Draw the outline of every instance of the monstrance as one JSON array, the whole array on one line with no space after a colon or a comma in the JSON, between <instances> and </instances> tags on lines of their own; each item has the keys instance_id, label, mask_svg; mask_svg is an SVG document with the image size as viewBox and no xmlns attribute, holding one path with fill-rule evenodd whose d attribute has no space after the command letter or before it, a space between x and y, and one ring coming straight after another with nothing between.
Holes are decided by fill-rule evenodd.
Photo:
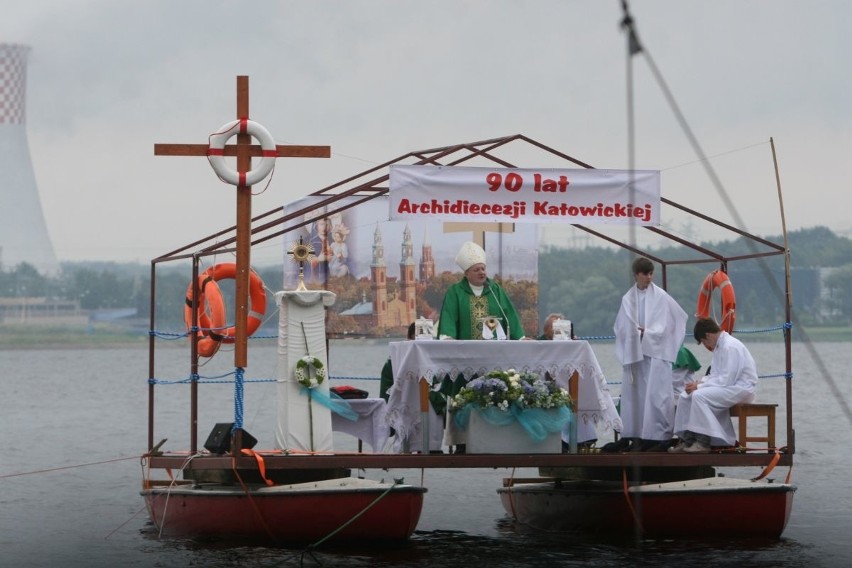
<instances>
[{"instance_id":1,"label":"monstrance","mask_svg":"<svg viewBox=\"0 0 852 568\"><path fill-rule=\"evenodd\" d=\"M303 238L301 235L298 242L292 243L287 253L291 255L293 260L299 264L299 270L298 285L295 291L308 291L304 283L304 262L311 260L315 255L315 250L312 244L303 242Z\"/></svg>"}]
</instances>

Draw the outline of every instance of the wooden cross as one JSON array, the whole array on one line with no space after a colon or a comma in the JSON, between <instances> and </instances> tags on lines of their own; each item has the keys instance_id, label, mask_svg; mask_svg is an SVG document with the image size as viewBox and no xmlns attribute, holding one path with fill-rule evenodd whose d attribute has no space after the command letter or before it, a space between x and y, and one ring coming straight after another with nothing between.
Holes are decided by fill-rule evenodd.
<instances>
[{"instance_id":1,"label":"wooden cross","mask_svg":"<svg viewBox=\"0 0 852 568\"><path fill-rule=\"evenodd\" d=\"M235 304L235 366L243 368L247 367L247 318L248 314L251 232L251 186L238 185L237 190L236 215L236 281ZM224 146L224 156L236 156L237 171L242 173L251 171L251 158L262 156L262 147L251 143L251 134L237 134L237 144ZM154 153L160 156L208 156L209 144L155 144ZM330 158L330 146L304 146L276 145L276 157ZM237 76L237 119L249 118L249 81L247 76Z\"/></svg>"}]
</instances>

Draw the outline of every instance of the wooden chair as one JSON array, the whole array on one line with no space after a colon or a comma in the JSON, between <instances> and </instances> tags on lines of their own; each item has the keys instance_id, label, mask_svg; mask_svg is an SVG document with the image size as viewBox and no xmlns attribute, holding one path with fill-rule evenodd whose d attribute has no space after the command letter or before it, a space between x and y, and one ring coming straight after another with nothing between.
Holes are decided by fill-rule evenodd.
<instances>
[{"instance_id":1,"label":"wooden chair","mask_svg":"<svg viewBox=\"0 0 852 568\"><path fill-rule=\"evenodd\" d=\"M765 442L770 450L775 448L775 413L777 404L772 404L742 403L731 407L730 413L732 417L738 417L738 425L739 441L742 446L748 447L749 442ZM765 437L759 436L749 436L747 432L747 419L750 417L765 417L767 420L767 434Z\"/></svg>"}]
</instances>

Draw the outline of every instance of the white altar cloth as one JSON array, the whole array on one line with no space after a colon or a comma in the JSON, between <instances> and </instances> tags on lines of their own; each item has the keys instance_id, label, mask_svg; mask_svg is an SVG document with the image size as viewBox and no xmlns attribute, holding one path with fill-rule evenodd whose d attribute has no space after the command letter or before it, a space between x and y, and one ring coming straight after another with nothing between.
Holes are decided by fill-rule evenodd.
<instances>
[{"instance_id":1,"label":"white altar cloth","mask_svg":"<svg viewBox=\"0 0 852 568\"><path fill-rule=\"evenodd\" d=\"M389 437L389 428L386 421L386 401L381 398L368 398L364 399L348 399L347 401L353 410L359 415L357 421L352 421L332 412L332 430L347 433L367 443L371 446L373 453L381 453Z\"/></svg>"},{"instance_id":2,"label":"white altar cloth","mask_svg":"<svg viewBox=\"0 0 852 568\"><path fill-rule=\"evenodd\" d=\"M543 374L547 371L563 388L568 389L570 376L578 370L579 378L576 424L596 424L607 430L622 430L622 424L601 368L587 340L559 341L533 341L435 340L431 341L403 341L390 343L391 360L395 375L394 387L389 392L387 422L402 436L420 436L420 422L418 382L421 376L432 382L439 383L446 374L453 378L462 373L468 380L475 375L482 376L495 369L506 370L511 368ZM456 437L452 442L461 444L465 441Z\"/></svg>"}]
</instances>

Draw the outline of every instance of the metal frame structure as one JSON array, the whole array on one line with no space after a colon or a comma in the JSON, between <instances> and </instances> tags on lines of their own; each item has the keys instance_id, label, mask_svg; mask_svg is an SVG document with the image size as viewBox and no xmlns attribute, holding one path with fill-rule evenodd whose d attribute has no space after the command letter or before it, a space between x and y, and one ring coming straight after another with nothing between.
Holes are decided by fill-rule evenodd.
<instances>
[{"instance_id":1,"label":"metal frame structure","mask_svg":"<svg viewBox=\"0 0 852 568\"><path fill-rule=\"evenodd\" d=\"M791 465L794 451L794 432L792 422L792 373L791 334L788 326L785 331L786 373L787 378L786 403L786 447L777 453L667 455L650 453L610 454L517 455L406 455L356 454L325 456L295 456L272 453L266 457L266 469L324 469L338 467L361 468L469 468L492 467L679 467L706 466L727 467L781 465ZM319 208L326 208L327 216L343 211L387 194L390 165L478 166L484 163L509 168L522 166L504 155L518 150L540 152L545 164L537 161L536 166L593 168L589 164L520 134L433 148L407 153L308 195L320 198L309 206L297 209L279 207L251 218L251 246L256 246L284 235L306 225L305 214ZM791 321L789 258L787 247L753 235L663 197L662 203L746 239L753 247L748 255L729 256L691 242L678 235L658 227L643 227L663 238L686 247L695 253L692 258L665 258L582 225L573 226L597 238L635 253L644 255L660 264L665 288L667 267L680 264L714 263L725 272L731 261L786 255L785 301L787 322ZM160 264L177 260L192 259L192 282L197 282L200 258L236 251L236 226L232 226L151 260L151 295L150 318L151 331L155 330L156 270ZM154 367L156 338L152 332L149 345L148 457L152 468L180 468L185 463L185 455L171 456L155 451ZM199 469L257 468L253 457L206 457L192 461L188 468ZM191 453L197 452L197 382L191 384ZM191 355L191 373L198 371L198 356L194 340Z\"/></svg>"}]
</instances>

